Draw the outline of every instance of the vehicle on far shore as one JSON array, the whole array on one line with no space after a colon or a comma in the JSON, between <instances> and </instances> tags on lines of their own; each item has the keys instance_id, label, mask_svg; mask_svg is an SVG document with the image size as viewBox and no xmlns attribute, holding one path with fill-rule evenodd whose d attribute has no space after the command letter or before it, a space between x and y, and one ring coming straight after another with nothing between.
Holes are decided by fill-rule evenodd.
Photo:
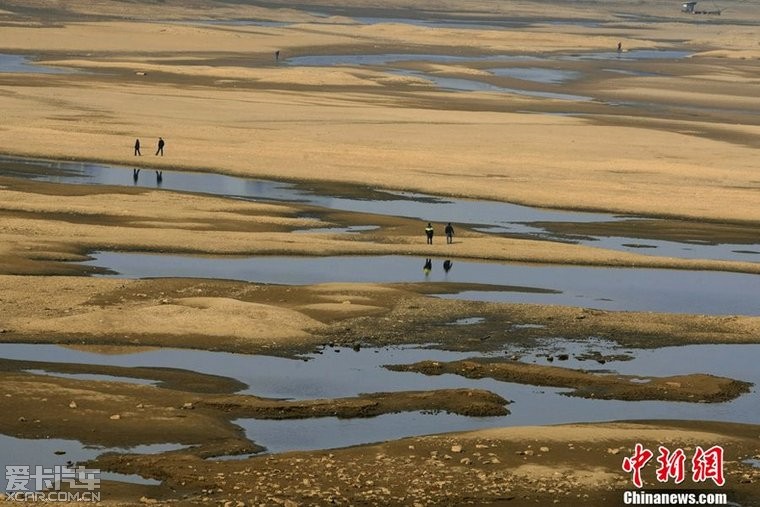
<instances>
[{"instance_id":1,"label":"vehicle on far shore","mask_svg":"<svg viewBox=\"0 0 760 507\"><path fill-rule=\"evenodd\" d=\"M696 6L698 2L696 1L688 1L682 3L681 10L682 12L692 14L715 15L721 15L722 9L706 10L697 9Z\"/></svg>"}]
</instances>

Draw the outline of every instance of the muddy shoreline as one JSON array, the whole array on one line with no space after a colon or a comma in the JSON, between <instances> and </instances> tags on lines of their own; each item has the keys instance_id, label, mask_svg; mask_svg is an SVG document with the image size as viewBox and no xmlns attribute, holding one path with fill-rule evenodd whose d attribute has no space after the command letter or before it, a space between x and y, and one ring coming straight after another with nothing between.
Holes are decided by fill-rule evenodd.
<instances>
[{"instance_id":1,"label":"muddy shoreline","mask_svg":"<svg viewBox=\"0 0 760 507\"><path fill-rule=\"evenodd\" d=\"M104 504L253 505L618 505L632 480L620 467L635 446L683 448L690 459L696 448L724 447L726 486L688 482L675 488L727 493L732 502L754 506L760 497L760 426L755 424L747 360L724 375L678 374L676 360L651 374L626 373L607 383L609 371L647 351L696 344L718 344L729 358L734 344L760 344L760 317L591 310L580 306L475 302L434 296L482 286L447 283L339 283L291 286L208 279L162 278L141 280L91 277L94 270L73 264L97 250L214 255L396 255L556 265L642 267L760 273L760 263L648 256L647 241L711 242L755 246L759 221L756 168L757 128L757 5L736 4L718 19L697 19L659 2L566 3L477 1L469 5L400 1L382 10L362 0L327 5L181 0L117 2L7 0L0 12L0 49L67 71L55 74L2 72L0 153L53 160L100 161L134 168L199 171L285 181L357 198L374 198L391 189L519 203L551 209L593 210L678 220L542 224L557 236L631 234L635 253L458 228L455 244L424 245L419 220L342 212L296 203L243 201L187 192L89 185L76 186L0 177L0 343L27 346L20 359L0 358L0 431L32 459L74 461L77 446L114 451L87 462L95 468L161 481L160 485L103 482ZM62 362L39 360L44 346L52 356L66 352L130 355L152 346L163 352L198 350L341 361L358 349L424 344L422 361L447 351L493 354L490 362L439 362L447 372L522 380L540 394L558 384L595 398L625 398L597 403L642 404L665 398L655 413L716 420L610 421L587 409L588 398L539 397L523 384L510 385L514 398L465 383L434 389L434 377L422 377L420 389L376 389L324 396L260 395L223 368L204 373L190 361L169 367L109 366L104 358ZM243 420L367 421L396 414L454 414L486 424L497 414L509 419L560 410L560 398L600 423L505 427L407 438L335 449L267 454ZM312 67L287 63L296 56L413 53L423 56L407 62ZM565 71L562 83L531 81L499 70L550 68ZM423 26L403 19L517 20L501 26ZM548 367L551 342L588 345ZM648 490L673 489L656 481L654 460L642 470ZM256 25L186 22L206 19L288 22ZM355 233L292 232L357 226L380 226ZM328 367L318 375L298 377L318 385L340 369ZM166 157L151 153L158 136L167 139ZM144 156L132 156L135 137L143 141ZM248 373L255 356L236 357ZM724 412L743 422L717 421ZM358 18L389 15L385 23ZM254 372L271 381L275 372Z\"/></svg>"}]
</instances>

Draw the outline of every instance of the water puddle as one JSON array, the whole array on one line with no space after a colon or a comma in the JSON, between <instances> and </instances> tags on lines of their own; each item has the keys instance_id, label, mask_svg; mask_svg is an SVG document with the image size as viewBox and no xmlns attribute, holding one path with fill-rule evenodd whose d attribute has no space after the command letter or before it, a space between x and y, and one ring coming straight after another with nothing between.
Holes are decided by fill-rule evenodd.
<instances>
[{"instance_id":1,"label":"water puddle","mask_svg":"<svg viewBox=\"0 0 760 507\"><path fill-rule=\"evenodd\" d=\"M257 443L266 447L267 453L275 453L300 450L317 450L338 448L430 434L487 428L503 425L505 418L495 417L472 418L459 415L441 413L437 414L415 412L411 413L388 414L366 419L352 419L322 418L306 420L285 420L281 421L246 419L240 419L233 421L244 429L248 438L255 438Z\"/></svg>"},{"instance_id":2,"label":"water puddle","mask_svg":"<svg viewBox=\"0 0 760 507\"><path fill-rule=\"evenodd\" d=\"M290 183L242 178L210 173L170 171L162 171L162 181L158 182L153 171L143 170L135 181L133 168L93 163L37 160L0 156L0 175L55 183L130 186L202 193L244 200L297 203L335 210L419 219L427 221L468 225L484 233L563 241L629 252L643 253L636 238L610 235L586 235L575 237L549 231L552 224L571 223L629 224L642 219L605 213L572 212L538 208L498 202L437 197L413 192L371 191L372 198L361 198L335 193L328 195ZM648 239L646 252L660 256L744 261L755 262L759 260L756 251L748 248L754 246L760 248L760 244L725 244L720 241L710 244ZM354 227L350 231L367 230Z\"/></svg>"},{"instance_id":3,"label":"water puddle","mask_svg":"<svg viewBox=\"0 0 760 507\"><path fill-rule=\"evenodd\" d=\"M23 55L7 54L0 53L0 73L20 73L43 74L56 74L71 73L75 71L62 68L51 67L35 64L32 58Z\"/></svg>"},{"instance_id":4,"label":"water puddle","mask_svg":"<svg viewBox=\"0 0 760 507\"><path fill-rule=\"evenodd\" d=\"M423 360L451 361L475 356L479 354L422 349L411 347L355 350L329 348L304 360L201 351L164 349L126 356L111 356L77 351L52 345L0 344L0 356L16 359L125 366L154 366L178 368L231 377L250 385L245 392L267 397L294 399L310 399L354 396L361 393L460 388L466 387L490 390L512 401L508 407L512 414L501 417L475 418L439 413L412 413L390 414L368 419L345 420L333 418L289 421L237 420L252 440L274 452L299 449L321 449L417 435L500 426L536 425L633 419L668 419L711 420L756 423L758 400L757 389L730 402L714 404L595 400L563 396L564 389L528 386L485 379L473 380L454 375L426 376L421 374L389 371L382 365L411 363ZM701 373L725 376L759 384L760 373L755 364L760 345L692 345L648 350L636 350L633 360L615 363L614 370L622 374L653 376ZM576 355L605 348L605 343L592 341L587 343L552 340L546 345ZM43 441L39 444L49 456L58 448L75 453L78 444ZM19 438L0 441L0 448L13 450ZM520 347L505 349L501 354L520 353ZM3 456L24 455L6 451ZM620 353L620 348L606 351ZM62 462L72 458L67 453Z\"/></svg>"},{"instance_id":5,"label":"water puddle","mask_svg":"<svg viewBox=\"0 0 760 507\"><path fill-rule=\"evenodd\" d=\"M406 24L416 26L435 28L474 29L501 29L507 27L515 27L524 26L528 23L517 21L483 20L424 19L380 17L360 17L351 18L356 22L363 25L386 24Z\"/></svg>"},{"instance_id":6,"label":"water puddle","mask_svg":"<svg viewBox=\"0 0 760 507\"><path fill-rule=\"evenodd\" d=\"M748 245L722 242L718 244L707 242L700 243L695 240L677 242L679 241L657 240L647 238L646 243L632 242L630 237L616 236L596 236L591 240L582 240L577 243L596 247L645 254L651 254L666 257L673 257L689 259L703 259L728 260L750 262L758 262L757 251L742 249Z\"/></svg>"},{"instance_id":7,"label":"water puddle","mask_svg":"<svg viewBox=\"0 0 760 507\"><path fill-rule=\"evenodd\" d=\"M323 234L344 233L352 234L375 230L379 229L379 226L369 225L353 225L355 226L323 228L315 228L290 231L296 233L325 233Z\"/></svg>"},{"instance_id":8,"label":"water puddle","mask_svg":"<svg viewBox=\"0 0 760 507\"><path fill-rule=\"evenodd\" d=\"M686 58L694 54L688 51L676 50L646 49L639 50L598 52L583 53L579 53L571 55L559 55L558 60L615 60L619 61L632 60L674 60Z\"/></svg>"},{"instance_id":9,"label":"water puddle","mask_svg":"<svg viewBox=\"0 0 760 507\"><path fill-rule=\"evenodd\" d=\"M514 329L543 329L547 326L539 324L538 324L513 324L511 327Z\"/></svg>"},{"instance_id":10,"label":"water puddle","mask_svg":"<svg viewBox=\"0 0 760 507\"><path fill-rule=\"evenodd\" d=\"M460 318L453 322L448 323L448 325L452 325L463 326L479 324L485 322L486 319L482 317L469 317L467 318Z\"/></svg>"},{"instance_id":11,"label":"water puddle","mask_svg":"<svg viewBox=\"0 0 760 507\"><path fill-rule=\"evenodd\" d=\"M357 54L309 55L288 58L285 63L295 66L359 66L368 65L383 66L400 62L426 62L449 63L476 62L510 62L543 61L610 60L615 61L626 60L681 59L690 56L692 52L669 50L632 50L620 52L615 51L566 54L543 54L539 56L527 54L502 54L470 56L442 54L405 53Z\"/></svg>"},{"instance_id":12,"label":"water puddle","mask_svg":"<svg viewBox=\"0 0 760 507\"><path fill-rule=\"evenodd\" d=\"M581 76L581 72L534 67L521 68L523 67L514 67L512 68L493 68L488 70L495 75L505 77L547 84L560 84L577 79Z\"/></svg>"},{"instance_id":13,"label":"water puddle","mask_svg":"<svg viewBox=\"0 0 760 507\"><path fill-rule=\"evenodd\" d=\"M136 474L125 474L110 472L103 472L101 471L99 475L100 479L103 480L123 482L132 484L147 485L160 485L162 481L146 478Z\"/></svg>"},{"instance_id":14,"label":"water puddle","mask_svg":"<svg viewBox=\"0 0 760 507\"><path fill-rule=\"evenodd\" d=\"M628 75L644 77L650 77L658 76L662 75L657 73L651 72L640 71L627 69L604 68L603 71L607 72L620 74L624 75Z\"/></svg>"},{"instance_id":15,"label":"water puddle","mask_svg":"<svg viewBox=\"0 0 760 507\"><path fill-rule=\"evenodd\" d=\"M758 275L724 272L631 268L615 268L504 264L455 260L446 271L441 260L431 261L404 256L265 257L202 257L162 254L95 252L91 260L79 264L111 270L114 276L125 278L179 277L228 279L288 285L304 285L333 282L382 283L407 282L449 282L509 286L513 290L467 291L439 297L485 301L496 301L564 305L611 310L722 315L760 315L760 285Z\"/></svg>"},{"instance_id":16,"label":"water puddle","mask_svg":"<svg viewBox=\"0 0 760 507\"><path fill-rule=\"evenodd\" d=\"M37 466L48 468L56 466L69 466L91 460L104 453L109 452L147 454L157 454L183 448L183 445L171 444L142 445L130 448L99 448L84 445L76 440L54 439L23 439L0 434L0 470L5 470L6 466L14 465L19 466L30 466L32 471ZM124 481L124 477L120 474L110 474L102 473L100 478ZM145 482L141 484L157 484L159 482L141 478ZM136 482L135 478L127 482Z\"/></svg>"},{"instance_id":17,"label":"water puddle","mask_svg":"<svg viewBox=\"0 0 760 507\"><path fill-rule=\"evenodd\" d=\"M432 62L453 64L476 63L491 63L540 62L549 65L553 62L562 61L605 61L622 63L660 59L665 60L675 60L688 57L692 54L686 51L666 50L632 50L626 51L593 52L572 54L512 55L502 54L473 56L410 53L319 55L310 55L287 58L286 63L293 66L377 66L392 67L396 64L413 62L424 63ZM416 77L430 81L441 89L459 91L498 92L569 101L593 101L593 97L565 93L503 87L477 80L447 77L443 77L433 74L405 69L394 69L391 73ZM541 67L517 68L504 68L499 66L489 69L494 75L547 84L560 84L579 78L581 73ZM627 69L604 69L614 72L632 72Z\"/></svg>"},{"instance_id":18,"label":"water puddle","mask_svg":"<svg viewBox=\"0 0 760 507\"><path fill-rule=\"evenodd\" d=\"M748 459L743 461L743 463L750 465L755 468L760 468L760 459L756 458L754 459Z\"/></svg>"},{"instance_id":19,"label":"water puddle","mask_svg":"<svg viewBox=\"0 0 760 507\"><path fill-rule=\"evenodd\" d=\"M538 338L529 346L514 346L510 348L511 359L534 364L559 366L565 368L581 369L591 372L603 373L615 370L619 362L632 360L639 351L623 350L614 342L594 338L581 341L573 341L554 338ZM614 363L612 366L607 363Z\"/></svg>"},{"instance_id":20,"label":"water puddle","mask_svg":"<svg viewBox=\"0 0 760 507\"><path fill-rule=\"evenodd\" d=\"M497 92L552 99L558 100L579 101L591 101L593 97L570 94L504 87L491 84L486 82L468 79L447 77L415 71L407 70L392 71L393 74L417 77L432 82L439 88L443 90L477 92Z\"/></svg>"},{"instance_id":21,"label":"water puddle","mask_svg":"<svg viewBox=\"0 0 760 507\"><path fill-rule=\"evenodd\" d=\"M160 21L160 23L168 23L188 25L197 25L201 26L205 25L212 26L249 26L272 27L285 27L294 25L296 22L286 22L269 20L249 19L238 19L201 20L182 21L170 20Z\"/></svg>"},{"instance_id":22,"label":"water puddle","mask_svg":"<svg viewBox=\"0 0 760 507\"><path fill-rule=\"evenodd\" d=\"M77 374L54 372L43 370L32 369L28 370L24 370L25 372L38 375L43 375L80 380L98 381L121 382L142 385L155 385L159 382L153 380L129 377L125 377L97 374Z\"/></svg>"},{"instance_id":23,"label":"water puddle","mask_svg":"<svg viewBox=\"0 0 760 507\"><path fill-rule=\"evenodd\" d=\"M292 66L315 66L319 67L338 66L386 66L390 64L402 62L422 62L453 63L487 61L531 61L538 57L504 55L472 56L450 55L415 53L385 53L381 54L353 54L331 55L310 55L286 58L285 63Z\"/></svg>"}]
</instances>

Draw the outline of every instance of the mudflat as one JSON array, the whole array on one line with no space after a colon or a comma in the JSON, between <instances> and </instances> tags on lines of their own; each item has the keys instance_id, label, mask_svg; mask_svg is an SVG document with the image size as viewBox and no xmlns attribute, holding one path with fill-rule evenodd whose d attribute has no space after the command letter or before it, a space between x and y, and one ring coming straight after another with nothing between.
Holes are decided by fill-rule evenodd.
<instances>
[{"instance_id":1,"label":"mudflat","mask_svg":"<svg viewBox=\"0 0 760 507\"><path fill-rule=\"evenodd\" d=\"M1 154L122 165L149 172L171 169L290 181L327 189L355 189L357 196L384 189L512 202L538 207L623 213L651 219L626 225L642 238L687 238L754 245L760 222L755 167L758 133L756 24L760 6L734 3L719 16L688 15L662 2L448 2L395 2L382 7L362 1L300 5L200 0L151 2L6 0L0 6L0 53L29 58L23 70L0 69ZM666 257L506 236L458 226L455 244L424 245L420 220L325 210L298 202L250 202L198 193L33 181L0 174L0 342L58 345L107 354L180 348L295 357L332 347L427 346L452 351L495 353L516 342L529 349L540 339L604 340L629 349L700 344L758 344L758 317L603 311L581 307L477 302L433 297L474 287L442 283L278 285L209 279L129 279L91 277L103 273L74 264L95 250L222 255L411 255L539 264L664 268L757 274L757 262ZM263 505L417 505L504 504L617 505L632 482L620 465L639 442L653 449L724 446L727 486L686 482L701 492L727 492L740 505L759 505L760 427L729 421L646 421L510 427L404 439L340 449L269 454L235 420L357 419L401 412L449 413L472 417L503 416L523 408L492 392L471 388L368 392L356 396L287 400L241 393L241 380L177 368L134 367L3 358L0 434L29 439L66 438L101 446L174 443L185 447L158 454L106 454L88 464L105 470L160 480L160 485L108 483L104 503ZM436 363L435 371L499 377L528 384L573 387L588 397L720 402L757 394L746 380L697 374L609 378L567 367L533 365L515 358L505 361ZM379 226L359 234L293 232L305 229L359 224ZM610 225L571 223L550 226L565 234L595 234ZM654 476L655 462L643 469L648 488L667 489ZM597 355L583 360L612 364L627 357ZM155 154L158 137L167 140L163 155ZM481 319L469 326L448 325L455 320ZM155 385L134 385L123 379L148 380ZM133 154L139 137L143 154Z\"/></svg>"}]
</instances>

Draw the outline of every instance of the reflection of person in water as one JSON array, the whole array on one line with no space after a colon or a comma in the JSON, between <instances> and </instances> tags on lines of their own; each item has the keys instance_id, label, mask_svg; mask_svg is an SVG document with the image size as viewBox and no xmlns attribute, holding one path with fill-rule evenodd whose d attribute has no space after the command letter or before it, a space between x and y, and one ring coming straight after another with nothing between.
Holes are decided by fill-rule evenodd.
<instances>
[{"instance_id":1,"label":"reflection of person in water","mask_svg":"<svg viewBox=\"0 0 760 507\"><path fill-rule=\"evenodd\" d=\"M432 269L432 260L428 258L425 262L423 267L423 271L426 277L429 275Z\"/></svg>"},{"instance_id":2,"label":"reflection of person in water","mask_svg":"<svg viewBox=\"0 0 760 507\"><path fill-rule=\"evenodd\" d=\"M138 181L140 169L133 169L133 180L136 185Z\"/></svg>"},{"instance_id":3,"label":"reflection of person in water","mask_svg":"<svg viewBox=\"0 0 760 507\"><path fill-rule=\"evenodd\" d=\"M448 273L451 269L453 264L451 260L445 260L443 263L443 268L446 273Z\"/></svg>"},{"instance_id":4,"label":"reflection of person in water","mask_svg":"<svg viewBox=\"0 0 760 507\"><path fill-rule=\"evenodd\" d=\"M157 186L161 186L163 178L162 175L162 171L155 170L156 176L156 182Z\"/></svg>"}]
</instances>

